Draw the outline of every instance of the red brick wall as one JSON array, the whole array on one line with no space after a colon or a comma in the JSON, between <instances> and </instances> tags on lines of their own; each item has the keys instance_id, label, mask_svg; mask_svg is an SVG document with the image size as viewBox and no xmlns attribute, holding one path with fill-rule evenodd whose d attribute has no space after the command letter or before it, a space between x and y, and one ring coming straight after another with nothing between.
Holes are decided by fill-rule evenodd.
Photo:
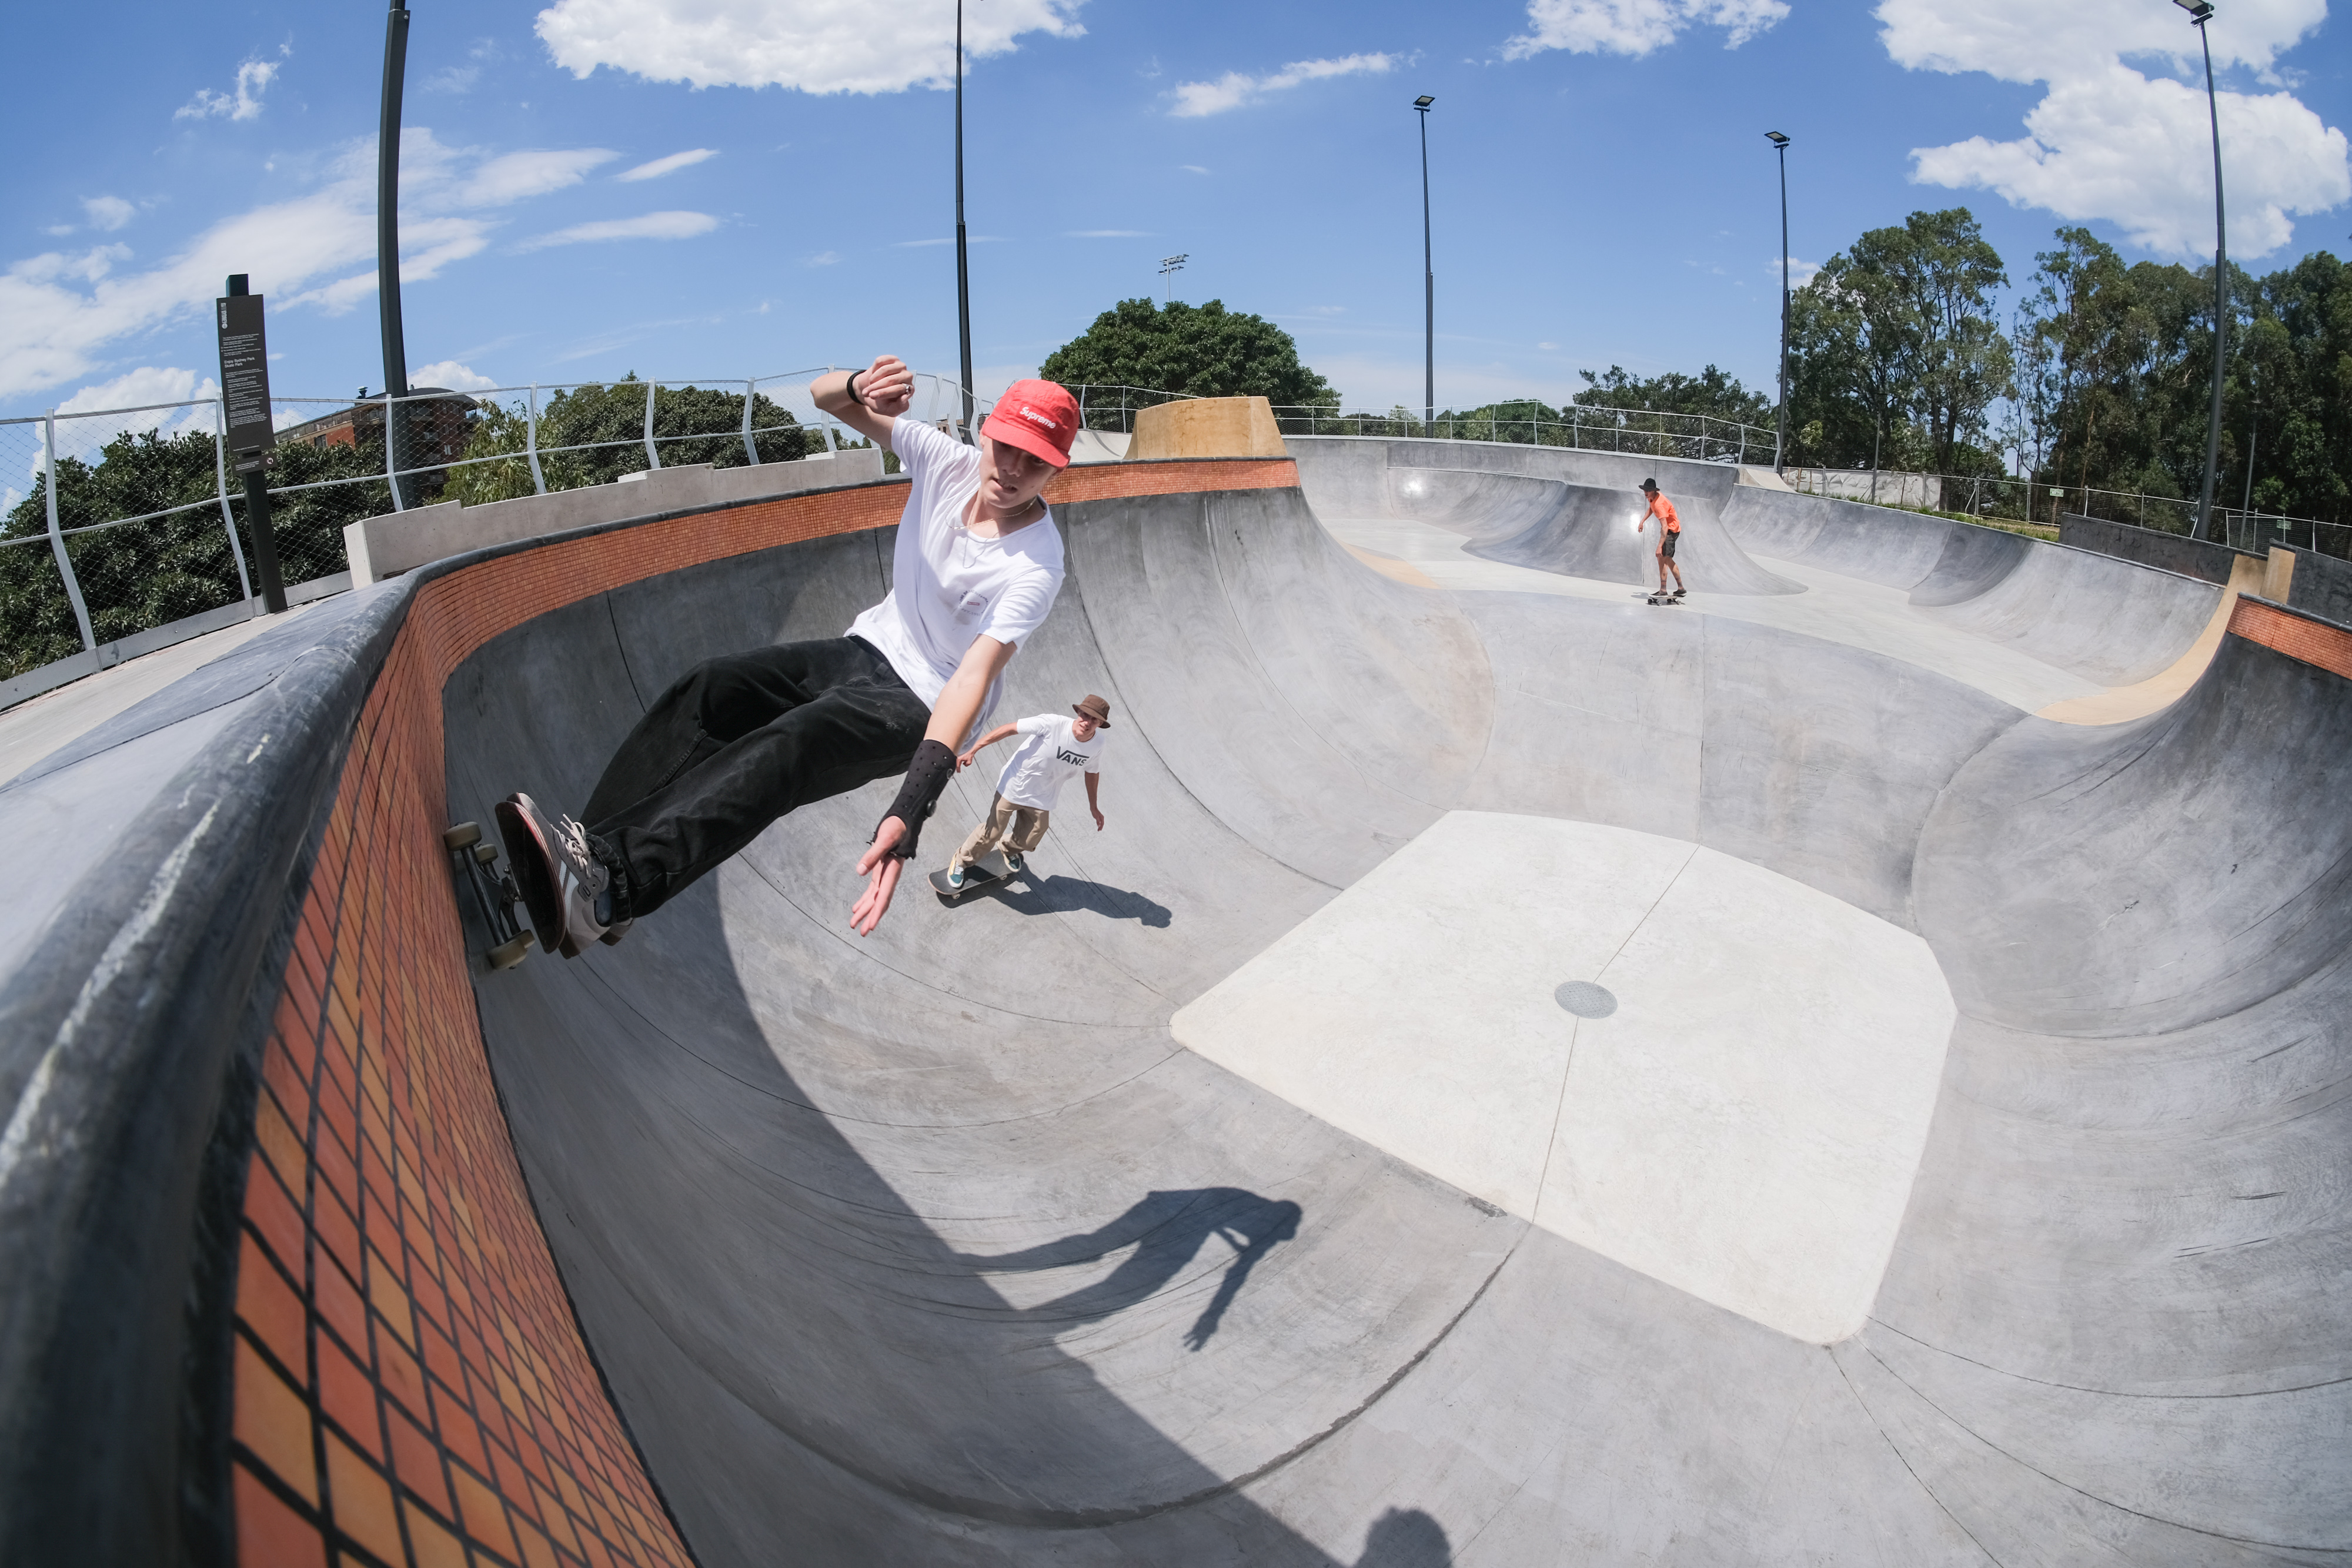
<instances>
[{"instance_id":1,"label":"red brick wall","mask_svg":"<svg viewBox=\"0 0 2352 1568\"><path fill-rule=\"evenodd\" d=\"M688 1561L592 1364L533 1211L498 1105L472 1001L468 964L446 852L441 691L455 668L493 636L578 599L709 559L895 522L906 492L893 486L782 498L550 545L469 567L423 586L362 707L309 885L266 1052L247 1180L236 1301L234 1497L241 1568L350 1564L677 1564ZM1124 496L1296 486L1287 460L1087 466L1056 477L1047 494L1064 502Z\"/></svg>"},{"instance_id":2,"label":"red brick wall","mask_svg":"<svg viewBox=\"0 0 2352 1568\"><path fill-rule=\"evenodd\" d=\"M2347 678L2352 678L2352 633L2328 622L2317 620L2273 604L2242 596L2237 601L2227 629L2231 632Z\"/></svg>"}]
</instances>

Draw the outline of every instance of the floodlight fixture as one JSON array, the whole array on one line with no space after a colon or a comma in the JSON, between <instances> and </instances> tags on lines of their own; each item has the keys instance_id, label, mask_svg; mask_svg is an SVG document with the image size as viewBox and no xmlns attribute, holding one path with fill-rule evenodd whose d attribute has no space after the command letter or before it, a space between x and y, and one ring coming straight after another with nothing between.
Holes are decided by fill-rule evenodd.
<instances>
[{"instance_id":1,"label":"floodlight fixture","mask_svg":"<svg viewBox=\"0 0 2352 1568\"><path fill-rule=\"evenodd\" d=\"M1416 99L1413 103L1413 107L1425 112L1434 102L1433 96L1424 95Z\"/></svg>"},{"instance_id":2,"label":"floodlight fixture","mask_svg":"<svg viewBox=\"0 0 2352 1568\"><path fill-rule=\"evenodd\" d=\"M1778 149L1784 149L1790 144L1791 139L1784 134L1776 131L1768 131L1765 134L1769 141Z\"/></svg>"},{"instance_id":3,"label":"floodlight fixture","mask_svg":"<svg viewBox=\"0 0 2352 1568\"><path fill-rule=\"evenodd\" d=\"M2190 14L2193 24L2201 26L2214 12L2215 6L2207 0L2174 0L2174 3Z\"/></svg>"}]
</instances>

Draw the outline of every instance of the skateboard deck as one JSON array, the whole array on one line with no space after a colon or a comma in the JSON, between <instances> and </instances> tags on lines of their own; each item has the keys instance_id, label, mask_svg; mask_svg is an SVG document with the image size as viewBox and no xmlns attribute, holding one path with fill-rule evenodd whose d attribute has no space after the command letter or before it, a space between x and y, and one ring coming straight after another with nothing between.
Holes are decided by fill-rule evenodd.
<instances>
[{"instance_id":1,"label":"skateboard deck","mask_svg":"<svg viewBox=\"0 0 2352 1568\"><path fill-rule=\"evenodd\" d=\"M966 879L961 889L951 888L948 882L948 873L944 868L929 873L929 883L943 899L953 902L981 889L996 885L1010 879L1013 873L1001 852L992 852L972 862L966 870Z\"/></svg>"},{"instance_id":2,"label":"skateboard deck","mask_svg":"<svg viewBox=\"0 0 2352 1568\"><path fill-rule=\"evenodd\" d=\"M1650 593L1637 596L1653 605L1669 606L1683 603L1682 598L1673 594Z\"/></svg>"}]
</instances>

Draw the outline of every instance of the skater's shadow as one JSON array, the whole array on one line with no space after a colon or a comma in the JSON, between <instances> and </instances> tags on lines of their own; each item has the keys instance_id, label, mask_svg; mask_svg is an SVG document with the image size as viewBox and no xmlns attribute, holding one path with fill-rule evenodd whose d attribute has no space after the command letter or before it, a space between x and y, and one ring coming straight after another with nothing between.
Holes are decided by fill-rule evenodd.
<instances>
[{"instance_id":1,"label":"skater's shadow","mask_svg":"<svg viewBox=\"0 0 2352 1568\"><path fill-rule=\"evenodd\" d=\"M1197 1352L1208 1343L1255 1263L1276 1245L1296 1236L1303 1210L1295 1202L1268 1200L1242 1188L1216 1187L1152 1193L1099 1228L998 1257L959 1254L959 1260L983 1272L1023 1272L1079 1265L1131 1246L1136 1250L1105 1279L1019 1314L1024 1318L1076 1323L1097 1321L1150 1298L1185 1268L1213 1236L1221 1239L1234 1253L1213 1298L1185 1335L1189 1347Z\"/></svg>"},{"instance_id":2,"label":"skater's shadow","mask_svg":"<svg viewBox=\"0 0 2352 1568\"><path fill-rule=\"evenodd\" d=\"M1131 919L1149 928L1165 928L1171 923L1171 910L1140 894L1078 878L1058 875L1040 877L1034 868L1012 880L986 891L988 895L1021 914L1034 915L1087 912L1119 920Z\"/></svg>"},{"instance_id":3,"label":"skater's shadow","mask_svg":"<svg viewBox=\"0 0 2352 1568\"><path fill-rule=\"evenodd\" d=\"M1453 1562L1449 1538L1439 1521L1423 1511L1389 1509L1374 1523L1368 1532L1365 1548L1353 1568L1448 1568Z\"/></svg>"}]
</instances>

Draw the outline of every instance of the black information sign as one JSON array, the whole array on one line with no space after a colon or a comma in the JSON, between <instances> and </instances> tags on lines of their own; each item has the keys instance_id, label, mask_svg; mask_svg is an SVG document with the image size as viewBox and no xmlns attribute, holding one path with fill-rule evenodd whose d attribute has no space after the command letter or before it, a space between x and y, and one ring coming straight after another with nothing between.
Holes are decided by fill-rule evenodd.
<instances>
[{"instance_id":1,"label":"black information sign","mask_svg":"<svg viewBox=\"0 0 2352 1568\"><path fill-rule=\"evenodd\" d=\"M221 380L226 408L226 445L233 454L257 454L275 446L268 375L262 296L240 294L216 299Z\"/></svg>"}]
</instances>

